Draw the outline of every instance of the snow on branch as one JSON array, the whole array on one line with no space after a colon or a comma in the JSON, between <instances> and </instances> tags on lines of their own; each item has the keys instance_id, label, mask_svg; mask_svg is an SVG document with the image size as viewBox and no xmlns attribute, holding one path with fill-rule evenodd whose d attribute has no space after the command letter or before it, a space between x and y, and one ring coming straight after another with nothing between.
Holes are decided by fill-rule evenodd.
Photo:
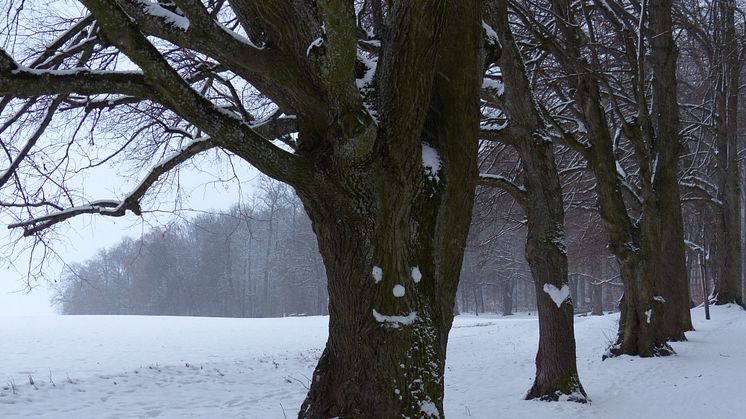
<instances>
[{"instance_id":1,"label":"snow on branch","mask_svg":"<svg viewBox=\"0 0 746 419\"><path fill-rule=\"evenodd\" d=\"M692 250L696 252L701 252L704 256L705 254L705 258L709 260L710 256L709 248L708 250L704 245L688 240L684 239L685 246Z\"/></svg>"},{"instance_id":2,"label":"snow on branch","mask_svg":"<svg viewBox=\"0 0 746 419\"><path fill-rule=\"evenodd\" d=\"M118 94L147 98L153 98L152 88L147 87L143 73L132 71L99 71L82 68L78 68L67 70L42 70L24 67L17 64L7 52L0 48L0 96L31 97L75 93L85 95Z\"/></svg>"},{"instance_id":3,"label":"snow on branch","mask_svg":"<svg viewBox=\"0 0 746 419\"><path fill-rule=\"evenodd\" d=\"M511 180L503 176L492 174L480 173L478 183L479 185L483 186L500 188L512 196L520 205L525 206L527 192L525 188L516 184Z\"/></svg>"},{"instance_id":4,"label":"snow on branch","mask_svg":"<svg viewBox=\"0 0 746 419\"><path fill-rule=\"evenodd\" d=\"M211 136L218 145L236 154L270 176L288 182L299 179L306 174L301 171L301 158L287 152L276 146L253 130L244 120L221 108L197 91L172 67L161 53L146 37L135 22L115 3L99 0L81 0L94 15L113 44L143 70L153 94L157 97L157 101ZM184 11L194 24L202 26L200 19L208 19L201 4L193 7L184 7ZM187 2L178 1L179 6L188 6Z\"/></svg>"},{"instance_id":5,"label":"snow on branch","mask_svg":"<svg viewBox=\"0 0 746 419\"><path fill-rule=\"evenodd\" d=\"M684 176L679 181L679 185L689 196L682 197L683 201L692 200L701 200L718 207L722 206L723 204L721 200L716 197L719 191L718 186L707 180L699 176Z\"/></svg>"},{"instance_id":6,"label":"snow on branch","mask_svg":"<svg viewBox=\"0 0 746 419\"><path fill-rule=\"evenodd\" d=\"M509 123L507 120L502 122L496 122L490 119L491 120L482 121L480 124L479 139L493 142L497 142L505 144L513 144L513 136L511 135Z\"/></svg>"},{"instance_id":7,"label":"snow on branch","mask_svg":"<svg viewBox=\"0 0 746 419\"><path fill-rule=\"evenodd\" d=\"M227 64L233 71L255 84L259 81L257 75L261 74L263 78L272 78L272 74L268 70L274 61L281 60L275 53L255 44L249 39L245 38L217 21L205 8L200 2L192 1L179 1L177 10L183 13L184 17L190 24L185 28L180 28L176 25L167 23L163 18L147 12L141 7L140 0L120 0L119 4L126 13L135 20L141 33L163 39L182 48L193 50L212 58L219 62ZM175 15L181 17L180 13Z\"/></svg>"},{"instance_id":8,"label":"snow on branch","mask_svg":"<svg viewBox=\"0 0 746 419\"><path fill-rule=\"evenodd\" d=\"M97 200L85 205L77 206L50 213L46 215L21 222L8 225L8 229L19 228L24 228L23 236L27 237L38 233L54 225L79 215L86 214L97 214L114 217L123 217L128 210L137 215L141 215L140 201L148 190L161 176L197 154L217 146L210 138L204 137L193 141L183 148L167 157L151 169L147 176L139 183L137 187L122 200Z\"/></svg>"},{"instance_id":9,"label":"snow on branch","mask_svg":"<svg viewBox=\"0 0 746 419\"><path fill-rule=\"evenodd\" d=\"M282 117L270 118L251 125L251 128L259 134L269 140L281 139L291 134L298 132L297 119L293 116L280 116Z\"/></svg>"},{"instance_id":10,"label":"snow on branch","mask_svg":"<svg viewBox=\"0 0 746 419\"><path fill-rule=\"evenodd\" d=\"M186 17L179 13L167 9L155 3L145 0L135 0L145 12L145 13L162 19L167 23L182 31L186 31L189 29L190 23Z\"/></svg>"}]
</instances>

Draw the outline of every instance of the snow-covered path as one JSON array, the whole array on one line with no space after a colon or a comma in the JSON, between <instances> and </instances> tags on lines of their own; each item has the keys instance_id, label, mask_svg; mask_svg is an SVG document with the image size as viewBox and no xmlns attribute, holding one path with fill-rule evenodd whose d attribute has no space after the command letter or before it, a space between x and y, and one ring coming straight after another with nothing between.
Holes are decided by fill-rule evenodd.
<instances>
[{"instance_id":1,"label":"snow-covered path","mask_svg":"<svg viewBox=\"0 0 746 419\"><path fill-rule=\"evenodd\" d=\"M231 319L162 317L58 316L54 317L9 317L0 319L0 418L236 418L265 419L294 417L305 394L305 388L325 340L327 319L322 317L273 319ZM446 410L448 418L638 418L746 418L746 312L735 307L714 307L712 321L705 322L700 308L693 311L697 331L688 334L689 342L673 345L679 354L670 358L648 359L622 357L601 362L601 354L616 331L616 316L575 317L581 379L593 402L589 405L522 401L522 397L532 383L537 333L536 317L458 316L451 332L446 380Z\"/></svg>"}]
</instances>

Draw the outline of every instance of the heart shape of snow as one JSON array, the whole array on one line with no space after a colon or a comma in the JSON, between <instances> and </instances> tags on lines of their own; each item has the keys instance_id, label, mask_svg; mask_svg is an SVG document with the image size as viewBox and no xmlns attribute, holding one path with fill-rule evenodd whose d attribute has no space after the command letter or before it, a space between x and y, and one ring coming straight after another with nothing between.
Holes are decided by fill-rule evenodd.
<instances>
[{"instance_id":1,"label":"heart shape of snow","mask_svg":"<svg viewBox=\"0 0 746 419\"><path fill-rule=\"evenodd\" d=\"M566 284L559 289L555 286L551 284L545 284L543 288L544 292L547 293L557 306L559 308L565 300L569 299L570 289Z\"/></svg>"}]
</instances>

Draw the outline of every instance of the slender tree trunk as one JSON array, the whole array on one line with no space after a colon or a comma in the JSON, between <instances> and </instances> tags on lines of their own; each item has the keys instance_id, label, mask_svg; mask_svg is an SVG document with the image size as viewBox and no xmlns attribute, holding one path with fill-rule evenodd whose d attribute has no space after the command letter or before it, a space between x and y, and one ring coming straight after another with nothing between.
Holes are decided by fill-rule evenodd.
<instances>
[{"instance_id":1,"label":"slender tree trunk","mask_svg":"<svg viewBox=\"0 0 746 419\"><path fill-rule=\"evenodd\" d=\"M577 277L572 275L568 275L569 282L571 294L571 300L573 301L573 305L575 310L579 307L578 292L578 282Z\"/></svg>"},{"instance_id":2,"label":"slender tree trunk","mask_svg":"<svg viewBox=\"0 0 746 419\"><path fill-rule=\"evenodd\" d=\"M275 202L274 200L270 203L267 235L267 239L264 262L265 263L263 280L262 293L263 298L262 305L261 317L267 317L271 316L273 307L271 303L270 274L270 260L274 228Z\"/></svg>"},{"instance_id":3,"label":"slender tree trunk","mask_svg":"<svg viewBox=\"0 0 746 419\"><path fill-rule=\"evenodd\" d=\"M562 395L568 395L570 401L587 402L587 396L580 382L577 370L574 331L574 311L567 282L567 259L563 245L562 212L561 192L558 187L553 197L556 201L549 206L550 211L559 211L560 224L557 224L557 215L541 211L532 212L529 216L526 256L530 266L536 290L539 321L539 346L536 357L536 378L525 399L557 400Z\"/></svg>"},{"instance_id":4,"label":"slender tree trunk","mask_svg":"<svg viewBox=\"0 0 746 419\"><path fill-rule=\"evenodd\" d=\"M472 292L474 299L475 311L475 315L479 317L479 311L480 309L477 291L478 287L476 284L472 286Z\"/></svg>"},{"instance_id":5,"label":"slender tree trunk","mask_svg":"<svg viewBox=\"0 0 746 419\"><path fill-rule=\"evenodd\" d=\"M710 320L709 298L709 294L707 278L707 274L705 258L703 253L698 253L698 262L700 270L700 282L703 299L703 303L705 311L705 316L706 320Z\"/></svg>"},{"instance_id":6,"label":"slender tree trunk","mask_svg":"<svg viewBox=\"0 0 746 419\"><path fill-rule=\"evenodd\" d=\"M534 138L518 146L528 179L527 184L528 198L526 207L528 224L526 255L534 281L539 322L539 346L536 358L536 375L534 383L527 395L526 399L558 400L561 395L567 395L571 401L587 402L587 396L582 386L577 371L574 330L574 311L567 278L567 258L564 243L564 213L561 188L553 157L552 144Z\"/></svg>"},{"instance_id":7,"label":"slender tree trunk","mask_svg":"<svg viewBox=\"0 0 746 419\"><path fill-rule=\"evenodd\" d=\"M716 115L718 150L717 157L719 198L721 202L720 208L721 228L717 235L720 260L720 267L715 285L714 294L716 304L736 303L744 306L741 290L742 263L741 242L741 198L738 156L738 113L740 70L737 35L735 29L735 11L736 5L734 0L723 0L718 3L718 13L720 28L717 57L719 70L715 101L717 109Z\"/></svg>"},{"instance_id":8,"label":"slender tree trunk","mask_svg":"<svg viewBox=\"0 0 746 419\"><path fill-rule=\"evenodd\" d=\"M741 248L742 256L746 251L746 192L743 187L741 190L741 244ZM742 299L746 299L746 257L741 257L741 293ZM746 160L744 160L739 163L740 167L739 177L740 181L740 185L746 184Z\"/></svg>"},{"instance_id":9,"label":"slender tree trunk","mask_svg":"<svg viewBox=\"0 0 746 419\"><path fill-rule=\"evenodd\" d=\"M603 283L592 284L592 310L591 315L598 316L603 315Z\"/></svg>"},{"instance_id":10,"label":"slender tree trunk","mask_svg":"<svg viewBox=\"0 0 746 419\"><path fill-rule=\"evenodd\" d=\"M502 298L502 314L505 316L509 315L513 315L514 284L514 279L507 279L502 282L501 290Z\"/></svg>"},{"instance_id":11,"label":"slender tree trunk","mask_svg":"<svg viewBox=\"0 0 746 419\"><path fill-rule=\"evenodd\" d=\"M574 312L568 281L567 257L564 239L564 212L562 192L553 152L553 145L546 130L546 124L534 99L523 61L508 23L506 0L499 0L494 2L490 17L502 45L499 63L505 85L504 94L505 110L509 117L509 134L522 162L525 179L525 191L519 203L523 206L527 219L527 238L525 253L534 282L539 322L539 345L536 357L536 376L533 384L525 399L558 400L561 395L573 401L588 402L577 372L574 329Z\"/></svg>"}]
</instances>

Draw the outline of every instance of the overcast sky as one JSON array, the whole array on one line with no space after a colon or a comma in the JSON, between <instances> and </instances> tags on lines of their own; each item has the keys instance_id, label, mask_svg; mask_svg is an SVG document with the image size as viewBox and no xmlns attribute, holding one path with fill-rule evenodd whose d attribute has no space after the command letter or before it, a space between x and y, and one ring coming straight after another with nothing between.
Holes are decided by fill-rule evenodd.
<instances>
[{"instance_id":1,"label":"overcast sky","mask_svg":"<svg viewBox=\"0 0 746 419\"><path fill-rule=\"evenodd\" d=\"M82 262L94 255L97 250L115 245L126 235L137 238L151 227L165 224L175 216L169 212L176 207L184 208L178 213L182 216L193 214L192 210L204 211L225 209L239 202L241 196L249 197L257 183L258 171L236 158L231 159L233 164L224 156L219 161L214 158L198 158L180 168L178 175L163 183L160 193L150 195L143 206L144 211L158 211L139 217L129 214L125 217L117 218L84 215L66 222L58 231L60 238L52 241L52 247L66 263ZM0 258L4 266L0 270L0 316L33 315L50 315L56 313L49 301L52 294L46 282L35 282L31 292L26 291L26 267L28 263L28 252L10 259ZM91 199L119 198L136 183L135 178L129 181L119 175L112 166L95 173L90 173L81 179L81 185ZM5 227L10 221L0 213L1 234L0 239L6 241L17 237L19 232L8 233ZM62 265L54 262L44 272L52 280L59 275ZM234 177L234 171L239 180L229 179ZM178 197L182 204L175 204Z\"/></svg>"}]
</instances>

